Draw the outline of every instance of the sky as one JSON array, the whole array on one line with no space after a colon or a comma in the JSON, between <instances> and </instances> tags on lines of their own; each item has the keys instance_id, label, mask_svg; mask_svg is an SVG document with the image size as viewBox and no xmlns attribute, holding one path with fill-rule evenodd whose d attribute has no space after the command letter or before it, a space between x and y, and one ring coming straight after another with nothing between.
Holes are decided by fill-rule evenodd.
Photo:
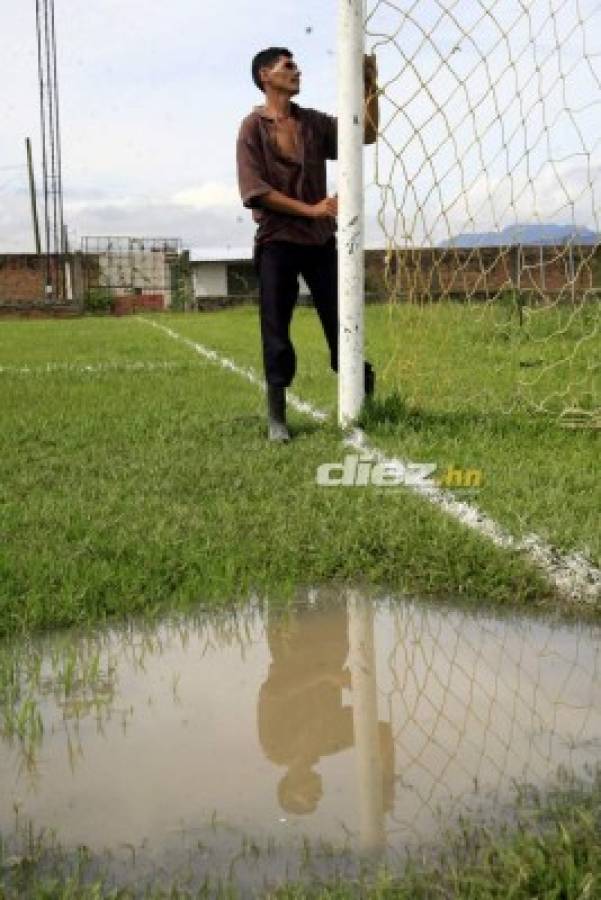
<instances>
[{"instance_id":1,"label":"sky","mask_svg":"<svg viewBox=\"0 0 601 900\"><path fill-rule=\"evenodd\" d=\"M238 195L235 166L235 144L240 122L263 99L250 78L250 63L255 52L269 45L290 46L302 67L304 84L297 102L335 112L335 15L322 0L282 0L253 4L245 0L222 2L190 0L95 0L94 4L73 0L55 0L59 77L65 218L73 241L85 234L121 234L175 236L194 246L243 246L251 243L255 229L249 211L243 209ZM0 43L0 78L3 85L0 145L0 252L33 248L25 164L25 136L32 137L35 169L40 172L39 112L34 0L26 0L3 9Z\"/></svg>"},{"instance_id":2,"label":"sky","mask_svg":"<svg viewBox=\"0 0 601 900\"><path fill-rule=\"evenodd\" d=\"M601 120L599 64L601 25L598 0L532 0L526 5L510 0L423 0L394 5L369 0L368 49L376 46L385 94L380 107L385 140L366 150L367 245L382 245L387 236L434 242L464 230L500 228L518 219L575 220L577 224L598 227L597 187L601 165L598 124ZM263 98L250 79L250 61L258 50L275 43L292 49L304 75L298 103L336 114L336 0L265 0L257 4L242 0L170 0L169 4L148 0L55 0L58 53L65 217L72 247L85 235L124 234L181 238L185 246L199 248L250 247L256 229L238 194L235 165L235 142L241 120ZM26 0L3 9L0 54L2 128L0 134L0 253L33 250L24 140L31 136L39 191L41 163L34 0ZM329 189L336 191L336 163L328 163ZM490 14L502 8L504 25L481 11L488 6Z\"/></svg>"}]
</instances>

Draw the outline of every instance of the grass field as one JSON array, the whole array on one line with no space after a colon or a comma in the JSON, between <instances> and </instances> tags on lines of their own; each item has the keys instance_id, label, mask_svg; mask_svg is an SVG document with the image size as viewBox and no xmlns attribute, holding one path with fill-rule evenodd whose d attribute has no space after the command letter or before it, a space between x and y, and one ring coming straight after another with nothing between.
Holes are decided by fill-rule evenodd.
<instances>
[{"instance_id":1,"label":"grass field","mask_svg":"<svg viewBox=\"0 0 601 900\"><path fill-rule=\"evenodd\" d=\"M324 425L292 411L293 443L280 448L265 441L264 397L255 386L199 356L187 346L135 319L86 318L72 321L4 321L0 327L0 374L3 398L1 445L4 474L1 490L0 631L5 634L155 610L204 600L223 603L257 592L282 597L301 585L341 579L440 596L454 595L480 601L533 603L550 595L545 579L524 559L493 547L486 539L464 529L411 494L366 488L330 490L314 484L318 464L343 461L343 452L335 423L336 377L328 370L325 346L313 310L298 309L293 329L300 360L295 392L333 414ZM503 412L510 388L487 365L485 352L465 354L475 342L473 322L465 331L449 315L444 325L446 356L431 329L414 330L409 345L419 378L392 363L410 326L382 307L368 308L368 349L379 373L378 399L366 421L370 438L381 449L420 461L482 470L484 478L476 503L516 535L533 530L563 550L582 550L593 563L600 563L598 432L566 431L547 419L523 411ZM257 311L247 307L218 313L161 316L158 321L260 373ZM467 377L479 388L467 403L463 384Z\"/></svg>"},{"instance_id":2,"label":"grass field","mask_svg":"<svg viewBox=\"0 0 601 900\"><path fill-rule=\"evenodd\" d=\"M291 410L292 443L286 446L270 446L265 438L264 396L256 386L141 319L85 318L68 321L5 321L0 323L0 386L2 393L0 520L0 636L6 639L47 629L138 616L150 619L174 608L239 603L256 594L283 601L305 585L349 583L473 604L563 609L550 583L525 555L501 549L410 492L363 488L331 489L316 485L317 465L343 461L345 451L335 421L337 379L328 369L326 348L313 310L298 309L293 330L300 361L294 392L331 415L324 424ZM533 414L516 385L535 358L565 361L542 371L525 393L539 403L557 395L567 378L580 392L579 405L594 407L596 370L588 338L583 346L579 323L538 321L528 339L461 307L421 310L367 308L368 354L379 372L376 398L362 418L371 443L389 454L446 467L482 470L484 483L468 498L517 537L533 531L562 551L582 551L593 564L600 565L598 430L563 430L555 417ZM447 857L442 869L408 872L405 881L383 880L372 889L350 884L282 888L281 897L370 895L384 897L594 897L600 886L598 775L592 793L569 792L542 809L545 827L539 837L522 830L501 837L481 834L471 851ZM153 321L261 373L257 310L252 306L215 313L161 315ZM105 888L58 875L54 880L19 867L0 877L0 896L82 897L101 896ZM0 689L15 670L0 661Z\"/></svg>"},{"instance_id":3,"label":"grass field","mask_svg":"<svg viewBox=\"0 0 601 900\"><path fill-rule=\"evenodd\" d=\"M546 331L556 331L557 321L549 328L539 321L534 346L518 337L509 348L500 336L506 333L477 309L456 307L422 310L377 306L367 308L367 350L379 374L378 397L385 398L397 393L402 402L377 404L374 414L365 418L369 433L379 448L411 459L436 461L442 471L449 465L483 470L484 482L477 504L517 534L533 530L564 550L581 549L598 565L601 561L601 530L597 519L601 493L598 475L599 432L588 430L576 432L561 428L555 419L538 415L516 404L518 379L540 377L540 381L523 392L540 403L560 389L562 383L595 382L597 401L601 390L601 334L595 334L596 350L588 346L579 366L574 361L534 377L518 363L544 353L550 360L568 358L581 336L582 322L573 323L573 342L564 334L551 341L544 341ZM327 373L327 359L314 315L303 309L295 321L297 341L301 347L296 391L335 415L337 379ZM229 326L224 328L222 314L197 324L194 319L178 330L260 370L260 350L246 339L256 313L246 308L227 313ZM597 369L591 370L596 351Z\"/></svg>"}]
</instances>

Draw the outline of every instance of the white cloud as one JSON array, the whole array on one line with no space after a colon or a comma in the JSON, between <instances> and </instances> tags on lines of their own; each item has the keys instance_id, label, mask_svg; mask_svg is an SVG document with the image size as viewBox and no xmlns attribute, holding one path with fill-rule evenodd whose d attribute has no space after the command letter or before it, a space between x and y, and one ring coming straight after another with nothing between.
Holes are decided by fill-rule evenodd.
<instances>
[{"instance_id":1,"label":"white cloud","mask_svg":"<svg viewBox=\"0 0 601 900\"><path fill-rule=\"evenodd\" d=\"M75 216L98 209L107 208L116 209L129 209L142 206L141 201L139 196L119 196L107 197L101 202L91 202L91 199L68 199L64 201L64 212L66 216ZM160 199L148 197L143 204L146 206L161 205Z\"/></svg>"},{"instance_id":2,"label":"white cloud","mask_svg":"<svg viewBox=\"0 0 601 900\"><path fill-rule=\"evenodd\" d=\"M204 209L230 207L240 208L241 201L238 189L234 186L214 181L210 181L199 186L186 188L174 194L172 200L176 205L187 206L197 209Z\"/></svg>"},{"instance_id":3,"label":"white cloud","mask_svg":"<svg viewBox=\"0 0 601 900\"><path fill-rule=\"evenodd\" d=\"M199 210L189 206L166 201L151 204L143 203L118 206L111 203L87 207L69 219L78 237L88 234L121 234L172 237L180 237L185 246L224 246L228 244L239 246L251 245L254 231L250 216L239 217L236 209L216 208Z\"/></svg>"}]
</instances>

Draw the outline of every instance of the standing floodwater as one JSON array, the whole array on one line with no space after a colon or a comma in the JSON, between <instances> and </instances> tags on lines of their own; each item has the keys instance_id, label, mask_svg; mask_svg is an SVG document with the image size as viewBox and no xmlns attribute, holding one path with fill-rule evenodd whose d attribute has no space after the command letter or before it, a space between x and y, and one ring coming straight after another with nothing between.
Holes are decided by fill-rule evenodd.
<instances>
[{"instance_id":1,"label":"standing floodwater","mask_svg":"<svg viewBox=\"0 0 601 900\"><path fill-rule=\"evenodd\" d=\"M466 813L480 820L508 815L515 783L549 784L560 765L577 773L601 760L601 673L598 629L479 614L409 601L367 601L350 591L332 599L312 591L306 601L285 612L266 607L233 614L203 615L154 627L135 626L80 636L57 636L33 645L3 648L3 672L13 672L0 697L0 833L17 844L26 824L50 834L66 855L83 845L116 882L189 877L192 883L221 876L249 885L302 875L309 865L328 873L336 864L349 871L362 854L384 853L394 862L422 844L434 846L442 830Z\"/></svg>"}]
</instances>

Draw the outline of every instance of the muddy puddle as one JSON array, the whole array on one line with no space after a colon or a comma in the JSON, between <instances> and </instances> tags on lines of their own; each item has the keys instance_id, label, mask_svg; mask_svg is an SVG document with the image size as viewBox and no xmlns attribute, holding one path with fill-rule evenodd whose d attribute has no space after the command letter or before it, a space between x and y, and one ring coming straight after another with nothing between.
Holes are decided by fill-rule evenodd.
<instances>
[{"instance_id":1,"label":"muddy puddle","mask_svg":"<svg viewBox=\"0 0 601 900\"><path fill-rule=\"evenodd\" d=\"M421 846L435 847L443 831L465 815L478 822L510 818L517 784L530 783L544 789L562 768L578 773L601 762L601 698L600 629L481 614L406 600L366 600L351 591L335 597L314 591L287 613L256 605L236 614L200 615L151 627L139 625L78 636L60 634L36 643L0 648L0 830L7 854L37 853L41 864L59 851L67 861L82 846L94 871L106 874L112 883L201 885L204 880L230 879L246 891L288 879L353 873L368 860L385 858L393 868Z\"/></svg>"}]
</instances>

